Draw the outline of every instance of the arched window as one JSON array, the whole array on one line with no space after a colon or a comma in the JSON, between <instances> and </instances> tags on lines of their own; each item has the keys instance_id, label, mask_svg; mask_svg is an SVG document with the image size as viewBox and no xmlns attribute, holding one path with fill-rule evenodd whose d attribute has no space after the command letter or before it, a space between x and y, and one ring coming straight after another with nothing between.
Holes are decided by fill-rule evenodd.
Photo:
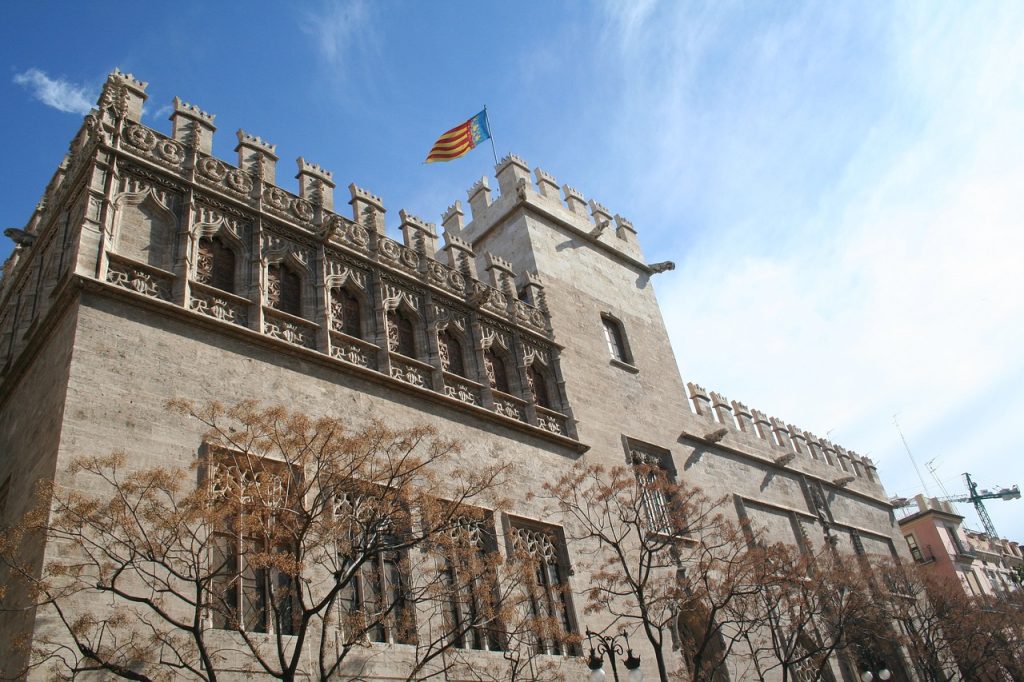
<instances>
[{"instance_id":1,"label":"arched window","mask_svg":"<svg viewBox=\"0 0 1024 682\"><path fill-rule=\"evenodd\" d=\"M335 330L356 338L363 338L361 305L358 297L346 288L331 288L331 305L332 327Z\"/></svg>"},{"instance_id":2,"label":"arched window","mask_svg":"<svg viewBox=\"0 0 1024 682\"><path fill-rule=\"evenodd\" d=\"M528 368L527 375L527 380L533 401L542 408L552 409L548 391L547 383L542 373L532 365Z\"/></svg>"},{"instance_id":3,"label":"arched window","mask_svg":"<svg viewBox=\"0 0 1024 682\"><path fill-rule=\"evenodd\" d=\"M387 313L389 350L410 357L416 357L416 343L413 323L406 314L398 310L392 310Z\"/></svg>"},{"instance_id":4,"label":"arched window","mask_svg":"<svg viewBox=\"0 0 1024 682\"><path fill-rule=\"evenodd\" d=\"M490 387L495 390L505 393L510 393L507 370L504 362L500 356L491 349L486 349L484 357L485 370Z\"/></svg>"},{"instance_id":5,"label":"arched window","mask_svg":"<svg viewBox=\"0 0 1024 682\"><path fill-rule=\"evenodd\" d=\"M602 322L606 339L611 357L620 362L632 364L632 359L621 323L617 320L607 315L602 315Z\"/></svg>"},{"instance_id":6,"label":"arched window","mask_svg":"<svg viewBox=\"0 0 1024 682\"><path fill-rule=\"evenodd\" d=\"M458 340L452 335L446 331L442 331L438 336L438 347L441 365L445 371L461 376L465 376L465 369L463 352L462 347Z\"/></svg>"},{"instance_id":7,"label":"arched window","mask_svg":"<svg viewBox=\"0 0 1024 682\"><path fill-rule=\"evenodd\" d=\"M196 281L230 293L235 293L235 252L216 236L199 238L196 263Z\"/></svg>"},{"instance_id":8,"label":"arched window","mask_svg":"<svg viewBox=\"0 0 1024 682\"><path fill-rule=\"evenodd\" d=\"M287 265L282 263L268 266L268 275L267 299L269 307L297 316L301 316L301 291L302 281L300 276L292 271Z\"/></svg>"}]
</instances>

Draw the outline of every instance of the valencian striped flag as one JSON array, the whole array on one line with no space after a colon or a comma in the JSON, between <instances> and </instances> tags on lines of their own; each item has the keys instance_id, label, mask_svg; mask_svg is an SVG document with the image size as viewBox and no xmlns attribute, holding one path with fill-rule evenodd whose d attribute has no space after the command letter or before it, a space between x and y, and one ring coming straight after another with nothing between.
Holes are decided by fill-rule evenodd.
<instances>
[{"instance_id":1,"label":"valencian striped flag","mask_svg":"<svg viewBox=\"0 0 1024 682\"><path fill-rule=\"evenodd\" d=\"M458 158L466 154L481 142L490 138L485 109L461 124L442 134L434 144L427 157L425 163L448 161Z\"/></svg>"}]
</instances>

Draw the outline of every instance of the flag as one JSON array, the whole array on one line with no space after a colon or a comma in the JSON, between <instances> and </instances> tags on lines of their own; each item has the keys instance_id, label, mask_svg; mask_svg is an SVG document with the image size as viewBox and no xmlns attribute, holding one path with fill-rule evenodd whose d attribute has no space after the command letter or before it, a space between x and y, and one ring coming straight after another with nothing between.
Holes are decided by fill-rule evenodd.
<instances>
[{"instance_id":1,"label":"flag","mask_svg":"<svg viewBox=\"0 0 1024 682\"><path fill-rule=\"evenodd\" d=\"M491 138L487 123L486 109L464 122L441 135L434 144L427 157L425 163L448 161L461 157L470 151L482 141Z\"/></svg>"}]
</instances>

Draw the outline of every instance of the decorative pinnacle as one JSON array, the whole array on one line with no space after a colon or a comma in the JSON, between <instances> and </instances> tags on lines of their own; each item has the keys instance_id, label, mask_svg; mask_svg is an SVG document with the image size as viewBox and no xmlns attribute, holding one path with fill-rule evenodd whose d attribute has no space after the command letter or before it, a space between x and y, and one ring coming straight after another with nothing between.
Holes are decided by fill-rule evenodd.
<instances>
[{"instance_id":1,"label":"decorative pinnacle","mask_svg":"<svg viewBox=\"0 0 1024 682\"><path fill-rule=\"evenodd\" d=\"M457 200L451 205L447 208L442 216L442 222L446 222L453 216L457 214L462 215L463 213L461 202Z\"/></svg>"},{"instance_id":2,"label":"decorative pinnacle","mask_svg":"<svg viewBox=\"0 0 1024 682\"><path fill-rule=\"evenodd\" d=\"M353 199L361 199L368 202L383 207L383 200L369 191L368 191L352 183L348 186Z\"/></svg>"},{"instance_id":3,"label":"decorative pinnacle","mask_svg":"<svg viewBox=\"0 0 1024 682\"><path fill-rule=\"evenodd\" d=\"M252 135L239 128L236 134L239 144L258 148L272 156L276 159L276 145L263 140L258 136Z\"/></svg>"},{"instance_id":4,"label":"decorative pinnacle","mask_svg":"<svg viewBox=\"0 0 1024 682\"><path fill-rule=\"evenodd\" d=\"M319 165L306 161L301 155L296 159L299 174L304 174L302 173L313 175L333 183L333 175L331 171L326 170Z\"/></svg>"},{"instance_id":5,"label":"decorative pinnacle","mask_svg":"<svg viewBox=\"0 0 1024 682\"><path fill-rule=\"evenodd\" d=\"M119 68L115 68L108 76L108 81L115 80L140 91L144 91L148 85L148 83L137 79L130 73L121 72Z\"/></svg>"},{"instance_id":6,"label":"decorative pinnacle","mask_svg":"<svg viewBox=\"0 0 1024 682\"><path fill-rule=\"evenodd\" d=\"M482 177L471 186L467 192L468 196L471 198L480 191L490 191L490 189L488 178L485 176Z\"/></svg>"},{"instance_id":7,"label":"decorative pinnacle","mask_svg":"<svg viewBox=\"0 0 1024 682\"><path fill-rule=\"evenodd\" d=\"M204 121L212 126L216 116L203 111L196 106L183 101L179 97L175 96L173 100L175 114L182 114Z\"/></svg>"}]
</instances>

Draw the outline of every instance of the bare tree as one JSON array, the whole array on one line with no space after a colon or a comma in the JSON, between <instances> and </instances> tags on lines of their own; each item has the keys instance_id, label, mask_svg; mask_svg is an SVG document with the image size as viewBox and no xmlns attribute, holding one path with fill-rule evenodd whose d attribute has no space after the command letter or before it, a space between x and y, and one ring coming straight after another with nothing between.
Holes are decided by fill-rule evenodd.
<instances>
[{"instance_id":1,"label":"bare tree","mask_svg":"<svg viewBox=\"0 0 1024 682\"><path fill-rule=\"evenodd\" d=\"M566 530L589 562L591 577L585 612L612 615L611 629L641 630L652 646L661 680L668 680L671 672L665 650L668 643L681 650L693 680L717 680L723 675L726 658L747 629L754 626L749 617L737 618L733 604L756 592L768 569L763 548L750 540L750 531L726 518L722 500L712 500L699 489L672 481L666 470L654 463L639 459L630 467L607 468L579 463L557 481L545 486L541 494L553 512L563 516Z\"/></svg>"},{"instance_id":2,"label":"bare tree","mask_svg":"<svg viewBox=\"0 0 1024 682\"><path fill-rule=\"evenodd\" d=\"M899 625L900 641L910 654L920 675L930 682L942 682L955 679L985 680L1024 679L1024 605L1018 600L968 596L957 582L916 565L907 566L888 561L875 566L883 588L876 603L886 616Z\"/></svg>"},{"instance_id":3,"label":"bare tree","mask_svg":"<svg viewBox=\"0 0 1024 682\"><path fill-rule=\"evenodd\" d=\"M516 616L529 596L528 564L503 561L493 548L466 541L467 528L481 518L481 507L498 508L507 466L455 467L460 445L440 438L428 427L393 429L377 421L356 429L334 417L313 418L278 407L263 407L253 402L196 405L180 399L168 405L185 417L198 420L207 429L192 467L135 468L125 453L76 460L61 485L51 481L40 490L40 504L1 542L0 555L11 576L23 584L37 615L30 666L45 666L54 676L69 679L92 670L135 681L183 677L214 681L224 670L255 673L289 681L300 675L353 675L374 664L373 641L414 644L404 666L409 679L427 679L471 660L462 653L483 647L482 642L512 653L511 642L537 630L537 623ZM22 542L45 543L49 554L42 568L23 558Z\"/></svg>"},{"instance_id":4,"label":"bare tree","mask_svg":"<svg viewBox=\"0 0 1024 682\"><path fill-rule=\"evenodd\" d=\"M799 678L832 679L831 662L836 655L845 656L863 641L865 634L876 627L877 616L868 576L857 561L838 555L830 544L815 554L794 546L778 544L765 549L765 557L771 570L759 584L755 594L734 605L738 609L737 618L747 617L764 626L761 630L748 629L748 642L759 678L778 668L784 681Z\"/></svg>"}]
</instances>

